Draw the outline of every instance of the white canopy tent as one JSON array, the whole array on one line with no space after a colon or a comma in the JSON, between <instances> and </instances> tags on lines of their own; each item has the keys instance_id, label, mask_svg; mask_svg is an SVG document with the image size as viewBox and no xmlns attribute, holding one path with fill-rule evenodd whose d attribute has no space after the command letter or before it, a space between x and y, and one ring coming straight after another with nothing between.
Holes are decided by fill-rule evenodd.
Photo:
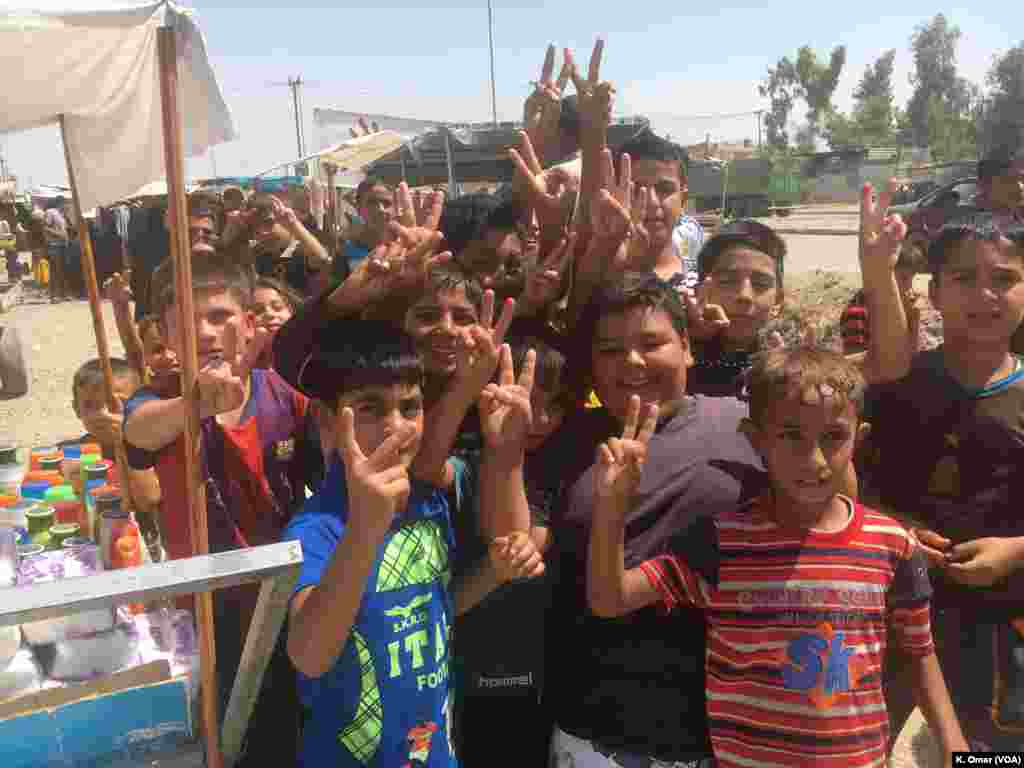
<instances>
[{"instance_id":1,"label":"white canopy tent","mask_svg":"<svg viewBox=\"0 0 1024 768\"><path fill-rule=\"evenodd\" d=\"M192 11L165 0L150 2L103 2L99 0L0 0L0 72L5 72L4 107L0 112L0 132L22 130L63 120L65 139L82 208L112 203L165 176L156 31L162 26L172 26L176 32L181 112L188 116L182 151L188 156L203 154L210 146L233 139L236 134L228 109L207 58L205 43Z\"/></svg>"},{"instance_id":2,"label":"white canopy tent","mask_svg":"<svg viewBox=\"0 0 1024 768\"><path fill-rule=\"evenodd\" d=\"M179 325L182 330L181 362L185 407L185 479L193 554L209 552L205 491L199 473L199 407L196 399L197 347L193 316L191 261L185 209L184 156L202 153L210 146L235 137L231 118L206 56L205 44L191 11L166 0L133 3L80 0L0 0L0 67L5 74L4 108L0 114L0 133L59 122L82 249L82 260L109 409L118 409L88 227L82 211L126 198L147 184L166 176ZM201 662L201 707L207 768L221 768L225 757L220 748L212 602L209 591L196 595ZM247 709L243 719L247 722L252 702L235 690L228 711ZM224 748L229 761L239 753L242 733L233 733ZM181 113L188 115L188 130L183 138ZM117 464L127 466L121 448Z\"/></svg>"}]
</instances>

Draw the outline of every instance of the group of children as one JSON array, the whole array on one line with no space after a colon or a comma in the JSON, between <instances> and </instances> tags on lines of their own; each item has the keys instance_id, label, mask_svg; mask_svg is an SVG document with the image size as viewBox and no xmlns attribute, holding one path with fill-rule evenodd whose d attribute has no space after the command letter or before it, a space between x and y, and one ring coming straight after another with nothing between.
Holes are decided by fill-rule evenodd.
<instances>
[{"instance_id":1,"label":"group of children","mask_svg":"<svg viewBox=\"0 0 1024 768\"><path fill-rule=\"evenodd\" d=\"M899 269L904 227L866 187L862 207L861 259L868 333L858 356L766 338L783 301L784 241L754 220L727 223L700 249L698 290L690 290L673 229L685 204L686 170L678 147L647 133L612 153L603 145L598 50L590 81L577 80L582 180L561 199L543 177L519 178L521 228L501 201L456 205L446 219L436 196L413 212L407 190L370 180L361 241L367 254L337 272L349 274L303 304L226 253L198 248L192 265L202 456L211 552L296 539L305 556L289 614L247 734L245 764L364 766L547 765L583 768L686 766L881 765L913 704L921 707L945 753L973 748L1020 749L1024 741L1024 624L1015 590L1024 558L1024 526L1015 514L1022 492L1024 370L1010 343L1024 317L1024 228L1000 212L949 223L927 251L932 301L944 317L944 345L918 356ZM106 442L123 440L131 472L146 478L168 558L188 557L183 439L186 403L175 385L182 335L171 270L157 269L150 289L153 317L120 328L133 363L116 364L124 414L107 412L94 374L76 380L75 403L88 429ZM255 597L238 588L219 593L215 605L218 663L226 699ZM517 295L505 263L521 260L529 290ZM448 237L444 222L456 219L465 233ZM127 314L128 293L110 290ZM519 175L534 172L517 154Z\"/></svg>"}]
</instances>

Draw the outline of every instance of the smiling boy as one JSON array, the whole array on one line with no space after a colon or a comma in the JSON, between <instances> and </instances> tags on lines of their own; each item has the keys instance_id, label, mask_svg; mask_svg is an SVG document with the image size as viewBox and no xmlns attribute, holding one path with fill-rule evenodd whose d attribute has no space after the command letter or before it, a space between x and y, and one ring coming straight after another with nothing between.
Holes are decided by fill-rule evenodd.
<instances>
[{"instance_id":1,"label":"smiling boy","mask_svg":"<svg viewBox=\"0 0 1024 768\"><path fill-rule=\"evenodd\" d=\"M947 754L966 748L935 655L929 628L929 586L924 561L909 533L891 519L864 508L841 493L857 440L865 429L861 419L865 381L839 353L810 349L777 350L760 357L750 375L750 417L743 428L766 463L772 492L715 519L707 518L672 539L665 552L629 569L624 566L624 529L648 456L647 445L655 430L657 410L650 406L642 413L639 398L634 398L622 434L601 446L594 481L597 501L590 541L587 598L596 615L615 618L658 603L667 611L695 606L707 615L707 697L712 746L720 768L760 765L799 766L828 763L851 767L885 763L889 728L880 674L888 634L891 630L910 659L910 674L918 701Z\"/></svg>"}]
</instances>

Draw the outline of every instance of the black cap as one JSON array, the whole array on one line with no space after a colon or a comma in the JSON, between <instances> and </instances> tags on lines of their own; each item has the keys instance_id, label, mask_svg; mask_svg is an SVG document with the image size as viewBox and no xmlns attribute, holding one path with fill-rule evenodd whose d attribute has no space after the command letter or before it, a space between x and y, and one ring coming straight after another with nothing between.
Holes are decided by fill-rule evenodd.
<instances>
[{"instance_id":1,"label":"black cap","mask_svg":"<svg viewBox=\"0 0 1024 768\"><path fill-rule=\"evenodd\" d=\"M994 241L1004 238L1018 245L1024 244L1024 223L1016 214L1004 212L980 211L949 220L941 228L929 246L927 254L929 265L933 272L940 270L948 256L950 244L967 239Z\"/></svg>"}]
</instances>

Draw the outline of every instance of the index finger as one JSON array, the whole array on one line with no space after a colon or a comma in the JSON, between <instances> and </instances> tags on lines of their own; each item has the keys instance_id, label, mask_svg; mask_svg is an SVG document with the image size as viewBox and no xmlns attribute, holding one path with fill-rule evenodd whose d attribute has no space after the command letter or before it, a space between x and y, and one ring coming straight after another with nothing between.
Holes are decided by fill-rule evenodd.
<instances>
[{"instance_id":1,"label":"index finger","mask_svg":"<svg viewBox=\"0 0 1024 768\"><path fill-rule=\"evenodd\" d=\"M494 320L495 294L493 290L489 289L484 292L481 311L480 325L489 331L493 328Z\"/></svg>"},{"instance_id":2,"label":"index finger","mask_svg":"<svg viewBox=\"0 0 1024 768\"><path fill-rule=\"evenodd\" d=\"M624 426L621 435L622 440L631 440L635 439L637 433L638 427L641 403L639 396L633 394L629 400Z\"/></svg>"},{"instance_id":3,"label":"index finger","mask_svg":"<svg viewBox=\"0 0 1024 768\"><path fill-rule=\"evenodd\" d=\"M403 181L398 186L398 193L399 215L402 225L408 227L415 227L416 223L414 205L407 182Z\"/></svg>"},{"instance_id":4,"label":"index finger","mask_svg":"<svg viewBox=\"0 0 1024 768\"><path fill-rule=\"evenodd\" d=\"M355 438L354 419L354 411L349 407L344 407L341 412L339 435L339 440L343 461L347 468L352 469L356 463L365 460L365 456Z\"/></svg>"},{"instance_id":5,"label":"index finger","mask_svg":"<svg viewBox=\"0 0 1024 768\"><path fill-rule=\"evenodd\" d=\"M896 191L897 187L895 179L889 179L884 189L879 193L878 206L879 213L884 216L891 203L892 198Z\"/></svg>"},{"instance_id":6,"label":"index finger","mask_svg":"<svg viewBox=\"0 0 1024 768\"><path fill-rule=\"evenodd\" d=\"M529 349L526 354L518 379L518 385L528 392L532 392L534 382L536 362L536 351L533 349Z\"/></svg>"},{"instance_id":7,"label":"index finger","mask_svg":"<svg viewBox=\"0 0 1024 768\"><path fill-rule=\"evenodd\" d=\"M445 196L444 192L438 191L433 191L431 195L426 216L422 226L435 231L438 227L443 210Z\"/></svg>"},{"instance_id":8,"label":"index finger","mask_svg":"<svg viewBox=\"0 0 1024 768\"><path fill-rule=\"evenodd\" d=\"M540 78L540 83L545 84L550 83L553 75L555 56L555 46L551 43L547 49Z\"/></svg>"},{"instance_id":9,"label":"index finger","mask_svg":"<svg viewBox=\"0 0 1024 768\"><path fill-rule=\"evenodd\" d=\"M600 69L603 55L604 43L603 39L598 38L595 44L589 64L588 79L592 85L596 85L600 79Z\"/></svg>"},{"instance_id":10,"label":"index finger","mask_svg":"<svg viewBox=\"0 0 1024 768\"><path fill-rule=\"evenodd\" d=\"M515 384L514 369L510 346L506 344L502 344L500 352L500 365L499 384L502 386L510 386Z\"/></svg>"},{"instance_id":11,"label":"index finger","mask_svg":"<svg viewBox=\"0 0 1024 768\"><path fill-rule=\"evenodd\" d=\"M646 407L643 419L636 440L646 446L656 429L659 412L658 404L651 403Z\"/></svg>"},{"instance_id":12,"label":"index finger","mask_svg":"<svg viewBox=\"0 0 1024 768\"><path fill-rule=\"evenodd\" d=\"M528 133L520 130L521 151L528 167L534 175L541 173L543 170L535 151Z\"/></svg>"},{"instance_id":13,"label":"index finger","mask_svg":"<svg viewBox=\"0 0 1024 768\"><path fill-rule=\"evenodd\" d=\"M516 303L514 299L508 297L503 304L502 311L494 331L493 339L495 344L502 343L507 332L515 316L515 309Z\"/></svg>"},{"instance_id":14,"label":"index finger","mask_svg":"<svg viewBox=\"0 0 1024 768\"><path fill-rule=\"evenodd\" d=\"M239 362L239 345L240 335L238 326L239 320L237 317L233 317L227 323L223 333L222 342L222 346L224 357L227 363L233 367L237 366Z\"/></svg>"},{"instance_id":15,"label":"index finger","mask_svg":"<svg viewBox=\"0 0 1024 768\"><path fill-rule=\"evenodd\" d=\"M564 53L566 65L569 69L569 75L573 82L578 93L582 93L587 90L587 86L586 82L582 80L577 69L573 54L569 48L565 48Z\"/></svg>"}]
</instances>

